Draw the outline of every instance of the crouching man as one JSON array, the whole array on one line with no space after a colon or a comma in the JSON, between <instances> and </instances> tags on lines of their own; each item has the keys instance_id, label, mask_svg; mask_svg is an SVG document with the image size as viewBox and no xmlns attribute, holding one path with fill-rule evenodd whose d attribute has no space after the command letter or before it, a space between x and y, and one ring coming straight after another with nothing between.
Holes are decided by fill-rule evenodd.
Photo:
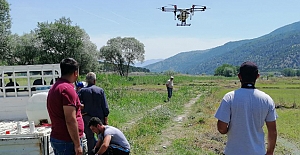
<instances>
[{"instance_id":1,"label":"crouching man","mask_svg":"<svg viewBox=\"0 0 300 155\"><path fill-rule=\"evenodd\" d=\"M112 126L107 125L103 125L101 120L97 117L92 117L89 122L89 126L92 131L98 135L98 140L95 147L94 148L93 152L95 152L95 155L129 155L130 151L130 145L127 140L123 133L118 129Z\"/></svg>"}]
</instances>

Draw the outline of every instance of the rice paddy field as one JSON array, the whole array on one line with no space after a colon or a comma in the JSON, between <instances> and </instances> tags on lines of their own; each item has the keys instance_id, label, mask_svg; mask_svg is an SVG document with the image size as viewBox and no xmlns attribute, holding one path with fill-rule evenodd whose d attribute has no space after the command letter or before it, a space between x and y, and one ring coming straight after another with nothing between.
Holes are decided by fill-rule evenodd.
<instances>
[{"instance_id":1,"label":"rice paddy field","mask_svg":"<svg viewBox=\"0 0 300 155\"><path fill-rule=\"evenodd\" d=\"M170 102L164 102L167 98L167 93L165 84L170 75L151 74L153 75L144 75L135 74L126 78L111 74L97 74L97 85L104 88L111 112L109 116L109 124L118 127L123 131L131 145L131 154L136 155L150 154L173 155L202 155L209 155L222 154L226 141L226 135L219 134L216 127L217 120L214 118L214 114L224 94L241 86L237 77L231 78L207 76L174 75L174 85L173 96ZM269 94L273 99L276 105L279 117L277 121L278 139L275 151L276 155L296 154L300 154L300 135L299 137L300 127L299 123L300 107L300 78L286 78L272 77L267 80L262 78L257 81L256 87L261 90Z\"/></svg>"}]
</instances>

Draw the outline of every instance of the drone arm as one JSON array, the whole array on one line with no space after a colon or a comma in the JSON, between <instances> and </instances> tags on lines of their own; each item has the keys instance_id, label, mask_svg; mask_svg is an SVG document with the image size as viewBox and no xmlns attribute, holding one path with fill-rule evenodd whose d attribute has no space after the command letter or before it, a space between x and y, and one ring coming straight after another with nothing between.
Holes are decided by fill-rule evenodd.
<instances>
[{"instance_id":1,"label":"drone arm","mask_svg":"<svg viewBox=\"0 0 300 155\"><path fill-rule=\"evenodd\" d=\"M174 12L176 10L168 8L164 8L164 10L160 9L161 10L165 12Z\"/></svg>"},{"instance_id":2,"label":"drone arm","mask_svg":"<svg viewBox=\"0 0 300 155\"><path fill-rule=\"evenodd\" d=\"M205 11L206 8L202 7L204 8L195 8L194 7L193 12L196 11Z\"/></svg>"}]
</instances>

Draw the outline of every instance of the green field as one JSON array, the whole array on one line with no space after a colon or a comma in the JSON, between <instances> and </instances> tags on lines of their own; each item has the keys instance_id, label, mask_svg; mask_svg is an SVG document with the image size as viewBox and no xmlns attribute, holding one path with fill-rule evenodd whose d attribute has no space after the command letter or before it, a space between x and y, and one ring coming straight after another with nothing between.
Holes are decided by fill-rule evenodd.
<instances>
[{"instance_id":1,"label":"green field","mask_svg":"<svg viewBox=\"0 0 300 155\"><path fill-rule=\"evenodd\" d=\"M150 154L182 155L217 154L221 154L223 150L226 139L226 135L219 134L216 129L216 121L214 114L224 94L240 87L238 78L230 78L207 76L195 76L175 75L174 84L174 93L171 102L164 102L166 99L166 92L165 83L169 76L163 75L137 75L126 78L122 78L116 75L108 74L99 74L97 77L97 85L104 88L108 101L111 112L109 116L109 124L117 127L123 130L131 145L133 155ZM277 112L279 116L277 123L278 127L278 141L275 154L293 154L300 150L300 137L298 134L300 131L299 118L300 97L296 94L300 94L300 79L296 78L273 78L266 80L258 79L256 87L269 94L274 100L277 107ZM178 118L182 121L174 120ZM193 105L190 101L194 101Z\"/></svg>"}]
</instances>

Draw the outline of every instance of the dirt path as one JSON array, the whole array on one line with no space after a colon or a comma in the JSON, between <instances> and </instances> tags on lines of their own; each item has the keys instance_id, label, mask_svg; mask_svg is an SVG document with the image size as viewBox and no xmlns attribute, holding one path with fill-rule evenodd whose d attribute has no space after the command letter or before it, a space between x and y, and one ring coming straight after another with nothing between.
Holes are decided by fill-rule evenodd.
<instances>
[{"instance_id":1,"label":"dirt path","mask_svg":"<svg viewBox=\"0 0 300 155\"><path fill-rule=\"evenodd\" d=\"M199 95L195 98L194 98L187 103L184 108L185 108L184 114L178 116L174 118L174 121L181 122L184 117L185 117L188 112L187 109L199 99L201 95ZM128 122L124 124L124 128L123 126L122 130L126 130L130 129L131 126L137 122L142 119L145 114L143 113L141 113L141 114ZM159 105L155 107L150 110L147 111L147 113L150 113L162 107L162 105Z\"/></svg>"},{"instance_id":2,"label":"dirt path","mask_svg":"<svg viewBox=\"0 0 300 155\"><path fill-rule=\"evenodd\" d=\"M187 133L182 132L183 127L183 123L186 119L191 110L191 106L201 97L201 93L194 98L184 105L184 109L183 113L173 118L173 121L170 127L163 130L162 131L160 138L160 142L151 148L149 154L154 154L158 155L160 154L164 154L165 152L164 150L168 148L171 144L179 135L184 136L184 134L189 134ZM292 142L288 141L288 140L278 136L277 140L277 144L281 145L282 146L292 155L300 154L300 148L299 148ZM127 130L131 128L131 126L135 124L137 122L142 119L144 114L139 115L141 116L135 117L139 119L133 119L126 123L125 122L124 129L122 130ZM146 112L152 112L162 107L162 105L159 105Z\"/></svg>"},{"instance_id":3,"label":"dirt path","mask_svg":"<svg viewBox=\"0 0 300 155\"><path fill-rule=\"evenodd\" d=\"M201 97L201 93L194 98L184 105L184 112L180 115L177 116L173 118L172 126L163 130L162 129L162 133L160 137L160 143L152 148L152 151L148 153L151 154L157 154L164 153L162 152L163 150L161 149L166 149L170 144L171 146L171 142L177 138L178 138L178 135L188 134L189 133L184 133L182 132L183 126L185 124L181 123L184 121L191 110L191 106Z\"/></svg>"},{"instance_id":4,"label":"dirt path","mask_svg":"<svg viewBox=\"0 0 300 155\"><path fill-rule=\"evenodd\" d=\"M140 114L140 115L126 123L124 125L122 129L123 130L125 131L126 130L130 129L132 125L136 123L137 122L142 119L145 114L143 113ZM155 107L150 110L147 111L147 113L152 112L162 107L162 105L159 105Z\"/></svg>"},{"instance_id":5,"label":"dirt path","mask_svg":"<svg viewBox=\"0 0 300 155\"><path fill-rule=\"evenodd\" d=\"M277 144L280 144L281 145L287 150L292 154L290 155L299 155L300 153L300 149L293 143L289 141L288 140L281 137L278 137L277 140ZM276 150L275 151L276 153Z\"/></svg>"}]
</instances>

